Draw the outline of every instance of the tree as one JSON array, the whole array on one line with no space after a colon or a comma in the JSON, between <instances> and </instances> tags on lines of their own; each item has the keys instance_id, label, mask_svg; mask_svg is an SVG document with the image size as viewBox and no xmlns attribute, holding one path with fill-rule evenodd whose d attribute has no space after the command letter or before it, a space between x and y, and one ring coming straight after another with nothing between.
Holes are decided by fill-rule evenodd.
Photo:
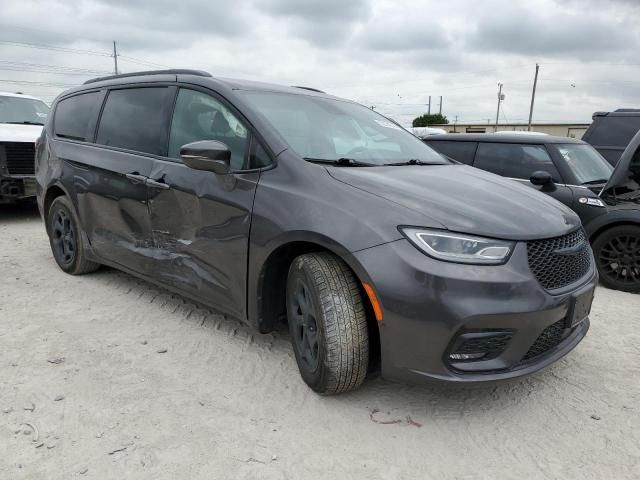
<instances>
[{"instance_id":1,"label":"tree","mask_svg":"<svg viewBox=\"0 0 640 480\"><path fill-rule=\"evenodd\" d=\"M438 113L439 114L425 114L415 118L412 124L413 127L426 127L431 125L442 124L448 124L449 122L446 116Z\"/></svg>"}]
</instances>

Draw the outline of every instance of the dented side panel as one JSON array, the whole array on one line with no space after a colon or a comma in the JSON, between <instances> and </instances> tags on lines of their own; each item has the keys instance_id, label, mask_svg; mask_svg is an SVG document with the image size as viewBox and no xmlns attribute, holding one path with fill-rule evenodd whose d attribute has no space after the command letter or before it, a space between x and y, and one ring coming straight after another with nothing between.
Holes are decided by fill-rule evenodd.
<instances>
[{"instance_id":1,"label":"dented side panel","mask_svg":"<svg viewBox=\"0 0 640 480\"><path fill-rule=\"evenodd\" d=\"M256 188L260 176L259 172L241 174L217 175L210 172L193 170L177 162L156 160L149 178L169 185L166 189L149 187L151 220L155 242L155 249L152 275L156 280L194 295L239 318L246 318L246 281L249 237L251 225L251 211Z\"/></svg>"},{"instance_id":2,"label":"dented side panel","mask_svg":"<svg viewBox=\"0 0 640 480\"><path fill-rule=\"evenodd\" d=\"M68 191L74 196L80 221L95 253L102 258L116 262L143 274L150 274L150 249L153 245L153 237L147 202L147 188L143 181L136 181L125 176L129 174L148 175L152 167L153 159L146 156L74 143L53 140L54 152L63 164L64 172L62 176Z\"/></svg>"}]
</instances>

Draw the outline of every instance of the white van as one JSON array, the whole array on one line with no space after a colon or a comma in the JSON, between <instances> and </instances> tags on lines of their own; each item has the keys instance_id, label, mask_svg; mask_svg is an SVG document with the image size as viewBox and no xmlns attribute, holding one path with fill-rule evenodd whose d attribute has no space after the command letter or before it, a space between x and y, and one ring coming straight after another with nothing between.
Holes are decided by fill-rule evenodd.
<instances>
[{"instance_id":1,"label":"white van","mask_svg":"<svg viewBox=\"0 0 640 480\"><path fill-rule=\"evenodd\" d=\"M50 108L40 99L25 94L0 92L0 203L11 203L35 196L34 160L35 156L35 143L41 132Z\"/></svg>"}]
</instances>

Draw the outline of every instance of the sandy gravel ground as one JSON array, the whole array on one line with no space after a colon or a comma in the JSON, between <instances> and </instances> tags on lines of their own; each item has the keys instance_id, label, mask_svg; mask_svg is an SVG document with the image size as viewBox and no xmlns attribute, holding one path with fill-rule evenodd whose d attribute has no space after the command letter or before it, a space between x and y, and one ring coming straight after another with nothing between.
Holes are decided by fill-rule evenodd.
<instances>
[{"instance_id":1,"label":"sandy gravel ground","mask_svg":"<svg viewBox=\"0 0 640 480\"><path fill-rule=\"evenodd\" d=\"M640 478L640 297L600 288L597 292L589 335L573 353L546 371L524 380L479 387L398 385L379 380L369 381L356 393L330 398L315 396L299 378L286 332L263 336L243 325L118 271L107 269L80 278L61 273L52 259L44 230L34 210L0 207L0 479L325 479L477 479L609 479Z\"/></svg>"}]
</instances>

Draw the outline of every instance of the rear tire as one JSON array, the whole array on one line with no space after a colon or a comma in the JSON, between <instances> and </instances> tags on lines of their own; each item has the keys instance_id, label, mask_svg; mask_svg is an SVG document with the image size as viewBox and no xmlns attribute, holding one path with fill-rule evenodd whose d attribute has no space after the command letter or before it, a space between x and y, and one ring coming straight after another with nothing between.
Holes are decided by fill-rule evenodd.
<instances>
[{"instance_id":1,"label":"rear tire","mask_svg":"<svg viewBox=\"0 0 640 480\"><path fill-rule=\"evenodd\" d=\"M369 359L369 344L366 315L357 279L346 264L330 253L310 253L295 258L290 268L287 283L287 316L295 357L303 380L316 392L325 395L343 393L359 387L366 378Z\"/></svg>"},{"instance_id":2,"label":"rear tire","mask_svg":"<svg viewBox=\"0 0 640 480\"><path fill-rule=\"evenodd\" d=\"M624 225L611 228L600 234L592 244L601 282L608 288L629 292L640 292L640 226L628 225Z\"/></svg>"},{"instance_id":3,"label":"rear tire","mask_svg":"<svg viewBox=\"0 0 640 480\"><path fill-rule=\"evenodd\" d=\"M87 259L84 239L80 225L71 203L67 197L61 195L53 201L47 213L47 224L50 243L54 258L59 267L68 274L77 275L93 272L98 269L101 265Z\"/></svg>"}]
</instances>

